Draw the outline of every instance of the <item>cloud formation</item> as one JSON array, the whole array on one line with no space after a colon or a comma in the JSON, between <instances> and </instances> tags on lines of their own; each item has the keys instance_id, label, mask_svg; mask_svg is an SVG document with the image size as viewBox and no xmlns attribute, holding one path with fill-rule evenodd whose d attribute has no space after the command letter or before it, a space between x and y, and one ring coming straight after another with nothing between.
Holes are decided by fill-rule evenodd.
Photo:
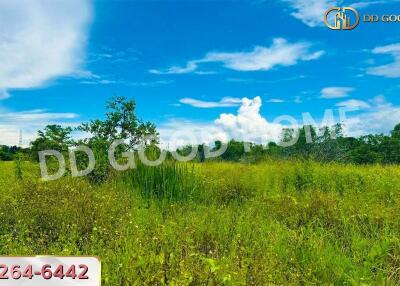
<instances>
[{"instance_id":1,"label":"cloud formation","mask_svg":"<svg viewBox=\"0 0 400 286\"><path fill-rule=\"evenodd\" d=\"M357 9L362 9L368 7L372 5L383 4L397 2L400 0L368 0L357 2L352 1L334 0L281 0L281 1L290 5L290 12L293 17L301 21L305 24L310 27L320 27L324 26L323 18L326 10L331 7L338 6L350 6Z\"/></svg>"},{"instance_id":2,"label":"cloud formation","mask_svg":"<svg viewBox=\"0 0 400 286\"><path fill-rule=\"evenodd\" d=\"M274 99L270 99L266 102L273 103L284 103L285 101L281 99L280 99L272 98Z\"/></svg>"},{"instance_id":3,"label":"cloud formation","mask_svg":"<svg viewBox=\"0 0 400 286\"><path fill-rule=\"evenodd\" d=\"M23 145L28 146L30 141L32 141L36 136L37 130L42 129L49 124L72 125L76 125L75 121L78 115L74 113L61 113L51 112L41 109L34 110L31 110L15 112L6 110L2 110L0 114L0 133L2 134L0 138L0 144L3 144L11 146L18 144L20 129L23 134Z\"/></svg>"},{"instance_id":4,"label":"cloud formation","mask_svg":"<svg viewBox=\"0 0 400 286\"><path fill-rule=\"evenodd\" d=\"M328 99L343 98L349 96L349 92L350 94L354 89L355 88L347 87L326 87L321 90L321 94L320 98Z\"/></svg>"},{"instance_id":5,"label":"cloud formation","mask_svg":"<svg viewBox=\"0 0 400 286\"><path fill-rule=\"evenodd\" d=\"M153 69L149 70L150 73L155 74L184 74L193 72L198 68L198 64L197 63L201 61L189 61L186 65L185 67L173 66L163 71L155 69Z\"/></svg>"},{"instance_id":6,"label":"cloud formation","mask_svg":"<svg viewBox=\"0 0 400 286\"><path fill-rule=\"evenodd\" d=\"M217 140L226 142L231 139L249 142L262 143L273 141L277 142L280 140L283 128L290 126L295 127L304 123L293 118L291 122L287 120L289 116L284 115L276 118L272 121L268 121L260 112L262 101L260 97L256 97L252 99L242 98L240 107L236 113L223 113L219 115L217 119L212 122L195 122L188 120L184 120L174 119L164 124L159 128L161 139L165 147L172 149L183 145L204 143L209 144ZM400 122L400 107L394 105L386 100L384 96L380 95L373 98L367 102L353 99L341 102L335 105L346 112L346 120L342 122L346 136L350 136L357 137L368 134L388 133L392 130L394 126ZM340 118L336 114L336 120L330 123L339 122ZM322 123L321 119L315 121ZM357 113L352 113L352 111L357 111Z\"/></svg>"},{"instance_id":7,"label":"cloud formation","mask_svg":"<svg viewBox=\"0 0 400 286\"><path fill-rule=\"evenodd\" d=\"M239 109L237 115L224 113L219 116L219 118L214 121L215 125L225 133L227 138L239 138L242 140L249 142L261 142L265 143L269 141L278 140L281 134L283 126L276 123L270 123L261 115L260 110L262 105L262 101L260 97L256 97L252 99L244 98L242 100L242 104Z\"/></svg>"},{"instance_id":8,"label":"cloud formation","mask_svg":"<svg viewBox=\"0 0 400 286\"><path fill-rule=\"evenodd\" d=\"M325 12L328 8L333 6L337 6L340 1L330 0L282 0L290 5L292 10L291 15L295 18L301 21L305 24L310 27L316 27L324 25L323 20L323 16Z\"/></svg>"},{"instance_id":9,"label":"cloud formation","mask_svg":"<svg viewBox=\"0 0 400 286\"><path fill-rule=\"evenodd\" d=\"M360 9L365 8L374 5L381 4L385 4L390 3L399 2L399 0L367 0L363 2L359 2L353 3L352 2L351 7L353 7L357 9Z\"/></svg>"},{"instance_id":10,"label":"cloud formation","mask_svg":"<svg viewBox=\"0 0 400 286\"><path fill-rule=\"evenodd\" d=\"M256 97L252 99L244 98L240 99L240 106L236 114L232 113L221 113L218 118L212 122L194 122L187 120L172 120L161 126L160 130L161 140L165 146L172 149L175 147L187 144L206 143L212 143L218 139L225 142L231 139L235 139L250 142L265 143L271 141L278 141L282 131L283 125L276 123L270 122L260 114L260 110L262 105L262 101L260 97Z\"/></svg>"},{"instance_id":11,"label":"cloud formation","mask_svg":"<svg viewBox=\"0 0 400 286\"><path fill-rule=\"evenodd\" d=\"M393 60L391 63L383 65L367 68L367 74L378 76L381 76L389 78L400 78L400 43L396 43L394 44L377 47L372 50L372 54L383 55L388 55L392 56Z\"/></svg>"},{"instance_id":12,"label":"cloud formation","mask_svg":"<svg viewBox=\"0 0 400 286\"><path fill-rule=\"evenodd\" d=\"M159 70L153 69L148 72L155 74L184 74L196 72L199 73L205 73L197 70L201 64L210 63L219 63L228 69L238 71L267 71L279 66L292 66L301 61L308 61L315 60L321 57L325 52L321 50L315 51L311 51L311 44L307 42L301 42L291 43L282 38L275 38L270 47L258 46L254 47L253 50L246 52L208 52L204 58L187 62L186 66L181 67L177 66L173 66L165 70Z\"/></svg>"},{"instance_id":13,"label":"cloud formation","mask_svg":"<svg viewBox=\"0 0 400 286\"><path fill-rule=\"evenodd\" d=\"M367 102L360 100L351 99L349 100L340 102L335 105L338 107L340 107L345 108L351 110L355 110L366 109L370 108L370 106Z\"/></svg>"},{"instance_id":14,"label":"cloud formation","mask_svg":"<svg viewBox=\"0 0 400 286\"><path fill-rule=\"evenodd\" d=\"M86 37L86 30L91 18L91 6L89 0L62 0L58 1L46 0L33 1L27 0L19 1L0 1L0 43L0 90L3 90L40 87L54 78L74 72L83 60Z\"/></svg>"},{"instance_id":15,"label":"cloud formation","mask_svg":"<svg viewBox=\"0 0 400 286\"><path fill-rule=\"evenodd\" d=\"M210 108L223 107L227 107L238 106L243 101L239 98L227 97L223 97L220 101L216 102L208 101L204 101L191 98L184 98L180 99L180 103L188 105L199 108Z\"/></svg>"},{"instance_id":16,"label":"cloud formation","mask_svg":"<svg viewBox=\"0 0 400 286\"><path fill-rule=\"evenodd\" d=\"M387 102L384 96L378 96L369 100L370 106L366 111L359 114L353 116L349 116L344 126L344 130L346 135L357 137L362 135L371 134L378 134L383 133L388 134L392 130L394 126L400 122L400 107L396 106L389 102Z\"/></svg>"}]
</instances>

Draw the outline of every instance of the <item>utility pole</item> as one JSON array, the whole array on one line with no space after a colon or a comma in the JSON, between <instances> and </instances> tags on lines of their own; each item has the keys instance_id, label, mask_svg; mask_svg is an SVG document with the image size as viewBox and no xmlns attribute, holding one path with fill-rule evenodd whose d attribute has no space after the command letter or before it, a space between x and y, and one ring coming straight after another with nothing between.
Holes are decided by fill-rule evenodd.
<instances>
[{"instance_id":1,"label":"utility pole","mask_svg":"<svg viewBox=\"0 0 400 286\"><path fill-rule=\"evenodd\" d=\"M22 148L22 141L23 143L22 134L22 129L20 129L19 134L19 147Z\"/></svg>"}]
</instances>

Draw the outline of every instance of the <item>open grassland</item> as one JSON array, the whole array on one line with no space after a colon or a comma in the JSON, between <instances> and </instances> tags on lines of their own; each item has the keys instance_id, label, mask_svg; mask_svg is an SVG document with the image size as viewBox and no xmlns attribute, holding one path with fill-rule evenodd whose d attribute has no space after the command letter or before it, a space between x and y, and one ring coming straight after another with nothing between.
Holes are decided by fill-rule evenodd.
<instances>
[{"instance_id":1,"label":"open grassland","mask_svg":"<svg viewBox=\"0 0 400 286\"><path fill-rule=\"evenodd\" d=\"M51 182L39 182L37 167L29 163L23 163L23 181L15 179L13 163L0 163L0 255L96 255L102 259L103 285L381 285L400 285L400 167L337 165L280 161L254 165L208 163L192 165L177 165L169 163L157 168L143 167L117 175L111 180L101 185L94 185L82 178L65 178Z\"/></svg>"}]
</instances>

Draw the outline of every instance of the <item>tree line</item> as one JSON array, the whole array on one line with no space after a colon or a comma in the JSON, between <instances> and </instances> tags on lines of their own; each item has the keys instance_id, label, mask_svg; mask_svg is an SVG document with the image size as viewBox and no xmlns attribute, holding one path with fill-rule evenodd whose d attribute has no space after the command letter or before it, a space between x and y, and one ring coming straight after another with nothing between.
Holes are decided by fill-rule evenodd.
<instances>
[{"instance_id":1,"label":"tree line","mask_svg":"<svg viewBox=\"0 0 400 286\"><path fill-rule=\"evenodd\" d=\"M400 124L396 125L390 134L370 134L357 138L344 136L342 126L338 124L330 127L317 128L312 126L304 126L298 130L290 129L283 130L280 142L272 142L263 145L232 140L227 143L226 150L222 155L216 158L206 158L204 145L197 145L198 151L194 160L200 162L211 160L216 160L238 162L256 162L268 159L289 159L312 160L323 162L336 162L362 164L400 164ZM18 153L32 160L38 160L38 152L44 150L57 150L65 155L70 147L84 144L93 150L96 158L96 162L107 161L107 150L114 140L124 140L127 144L119 147L119 153L134 149L149 137L153 139L146 143L149 149L156 150L155 145L158 141L158 133L154 124L140 120L136 115L134 100L123 97L115 97L107 103L107 109L104 120L98 119L82 124L78 128L64 127L57 125L48 125L42 130L38 131L37 138L31 142L29 148L24 148L13 146L0 146L0 161L7 161L16 160ZM176 151L182 155L189 154L193 146L185 146ZM73 139L72 134L76 130L87 136L82 139ZM219 150L224 143L216 141L210 150ZM296 143L286 147L282 146L284 142L289 142L295 139ZM106 170L96 170L100 173L104 174ZM84 157L81 164L85 163Z\"/></svg>"}]
</instances>

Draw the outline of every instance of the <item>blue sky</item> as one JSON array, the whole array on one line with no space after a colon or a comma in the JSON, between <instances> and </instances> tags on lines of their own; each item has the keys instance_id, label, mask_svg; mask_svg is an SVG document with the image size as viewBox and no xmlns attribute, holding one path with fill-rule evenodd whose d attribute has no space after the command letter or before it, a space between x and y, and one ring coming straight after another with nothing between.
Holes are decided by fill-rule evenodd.
<instances>
[{"instance_id":1,"label":"blue sky","mask_svg":"<svg viewBox=\"0 0 400 286\"><path fill-rule=\"evenodd\" d=\"M12 3L0 0L0 28L0 83L0 143L17 144L19 129L23 131L25 145L34 137L36 131L49 123L72 125L103 116L105 101L113 95L122 95L134 98L137 104L137 113L142 118L156 123L164 139L176 131L211 130L223 138L258 137L277 139L280 125L272 122L277 116L290 115L301 123L302 113L309 112L317 121L322 119L325 109L352 108L348 125L348 133L355 136L371 132L388 132L400 119L400 23L362 23L353 31L332 31L323 25L323 13L328 7L348 5L356 7L361 14L400 14L400 1L366 1L362 3L336 0L218 1L77 1L23 0Z\"/></svg>"}]
</instances>

